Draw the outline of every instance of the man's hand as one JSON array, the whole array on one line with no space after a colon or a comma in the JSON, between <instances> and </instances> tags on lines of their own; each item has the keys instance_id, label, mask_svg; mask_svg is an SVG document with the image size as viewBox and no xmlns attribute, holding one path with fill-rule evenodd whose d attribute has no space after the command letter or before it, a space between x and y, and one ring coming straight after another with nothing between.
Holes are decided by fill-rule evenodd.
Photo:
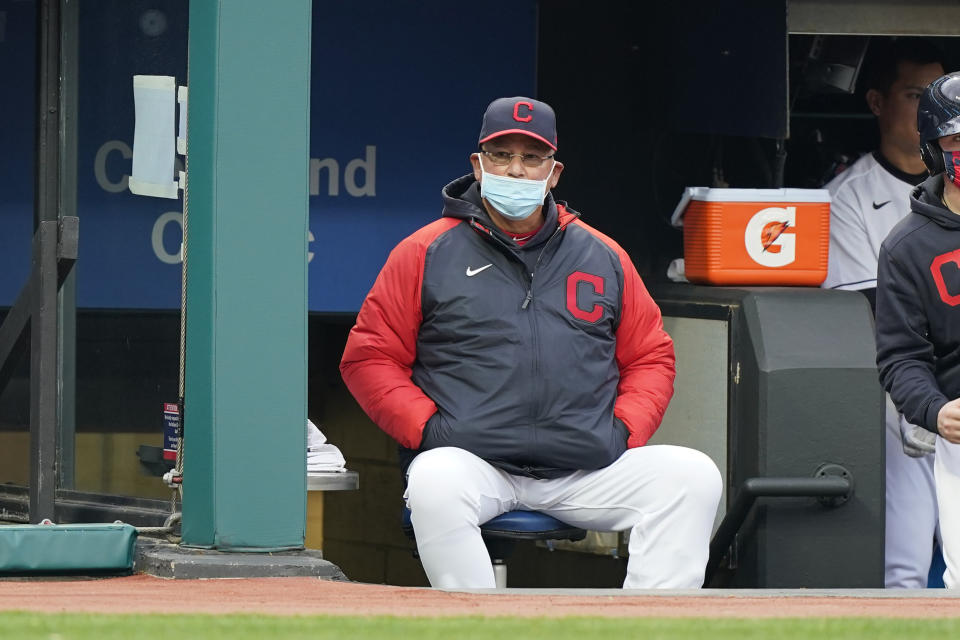
<instances>
[{"instance_id":1,"label":"man's hand","mask_svg":"<svg viewBox=\"0 0 960 640\"><path fill-rule=\"evenodd\" d=\"M937 427L941 436L950 442L956 444L960 444L960 399L954 399L943 406L938 412Z\"/></svg>"}]
</instances>

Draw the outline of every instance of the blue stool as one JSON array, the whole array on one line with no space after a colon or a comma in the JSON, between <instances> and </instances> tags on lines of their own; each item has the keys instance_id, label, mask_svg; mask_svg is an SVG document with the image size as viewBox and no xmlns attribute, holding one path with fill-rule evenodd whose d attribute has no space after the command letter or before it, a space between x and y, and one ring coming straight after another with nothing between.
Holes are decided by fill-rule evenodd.
<instances>
[{"instance_id":1,"label":"blue stool","mask_svg":"<svg viewBox=\"0 0 960 640\"><path fill-rule=\"evenodd\" d=\"M505 588L507 581L507 568L505 562L513 550L517 540L568 540L575 541L584 539L587 531L569 525L549 515L537 511L516 510L504 513L488 521L480 526L481 533L490 555L494 571L496 588ZM412 540L416 540L410 516L410 511L405 505L402 511L402 531Z\"/></svg>"}]
</instances>

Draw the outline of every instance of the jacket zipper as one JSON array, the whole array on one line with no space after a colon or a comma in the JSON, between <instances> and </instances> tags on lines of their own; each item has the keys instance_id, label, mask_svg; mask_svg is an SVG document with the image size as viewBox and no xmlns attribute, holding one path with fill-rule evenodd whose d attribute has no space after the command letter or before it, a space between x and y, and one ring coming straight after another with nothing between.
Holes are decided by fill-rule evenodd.
<instances>
[{"instance_id":1,"label":"jacket zipper","mask_svg":"<svg viewBox=\"0 0 960 640\"><path fill-rule=\"evenodd\" d=\"M551 236L545 243L538 256L534 266L534 270L528 279L529 284L526 296L521 306L521 309L526 310L533 298L533 278L538 268L544 254L549 245L555 237L557 237L564 227L558 225L558 227Z\"/></svg>"},{"instance_id":2,"label":"jacket zipper","mask_svg":"<svg viewBox=\"0 0 960 640\"><path fill-rule=\"evenodd\" d=\"M530 313L529 317L531 325L531 332L533 343L533 374L532 378L533 384L538 385L540 380L539 373L540 349L539 332L535 314ZM521 309L526 310L533 298L533 281L543 257L550 243L560 234L564 227L560 225L544 244L536 260L533 271L529 276L529 288ZM541 401L538 401L531 417L531 422L533 441L533 446L537 447L538 426L537 426L538 418L541 414ZM535 390L533 398L539 398L543 397L539 390Z\"/></svg>"},{"instance_id":3,"label":"jacket zipper","mask_svg":"<svg viewBox=\"0 0 960 640\"><path fill-rule=\"evenodd\" d=\"M471 218L470 224L473 228L483 233L506 249L511 257L521 263L528 285L526 295L520 309L526 311L533 299L533 282L534 276L550 243L565 229L566 224L560 224L544 244L539 253L532 273L527 273L525 262L514 254L513 247L508 245L490 231ZM533 344L532 349L532 378L533 384L538 384L539 360L539 336L537 324L534 315L530 314L529 319ZM540 413L539 404L531 410L532 447L536 447L537 419ZM535 389L532 397L536 398L540 395Z\"/></svg>"}]
</instances>

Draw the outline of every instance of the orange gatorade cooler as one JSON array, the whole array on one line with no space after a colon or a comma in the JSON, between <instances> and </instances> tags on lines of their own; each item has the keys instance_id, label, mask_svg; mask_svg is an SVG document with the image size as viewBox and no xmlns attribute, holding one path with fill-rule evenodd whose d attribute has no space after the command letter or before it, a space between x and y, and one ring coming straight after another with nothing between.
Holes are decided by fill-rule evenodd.
<instances>
[{"instance_id":1,"label":"orange gatorade cooler","mask_svg":"<svg viewBox=\"0 0 960 640\"><path fill-rule=\"evenodd\" d=\"M688 187L673 214L672 223L683 228L685 275L690 282L701 284L726 285L785 285L818 286L826 279L829 242L830 195L826 189L739 189Z\"/></svg>"}]
</instances>

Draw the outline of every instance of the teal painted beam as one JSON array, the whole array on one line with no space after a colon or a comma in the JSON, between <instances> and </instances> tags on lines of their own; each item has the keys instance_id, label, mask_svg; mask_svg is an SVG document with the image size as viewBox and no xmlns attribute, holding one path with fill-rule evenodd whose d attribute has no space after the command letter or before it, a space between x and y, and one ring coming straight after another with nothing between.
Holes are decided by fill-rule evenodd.
<instances>
[{"instance_id":1,"label":"teal painted beam","mask_svg":"<svg viewBox=\"0 0 960 640\"><path fill-rule=\"evenodd\" d=\"M184 431L183 545L241 551L264 551L303 547L306 517L305 440L307 356L307 229L311 0L200 0L190 3L189 66L187 314Z\"/></svg>"}]
</instances>

